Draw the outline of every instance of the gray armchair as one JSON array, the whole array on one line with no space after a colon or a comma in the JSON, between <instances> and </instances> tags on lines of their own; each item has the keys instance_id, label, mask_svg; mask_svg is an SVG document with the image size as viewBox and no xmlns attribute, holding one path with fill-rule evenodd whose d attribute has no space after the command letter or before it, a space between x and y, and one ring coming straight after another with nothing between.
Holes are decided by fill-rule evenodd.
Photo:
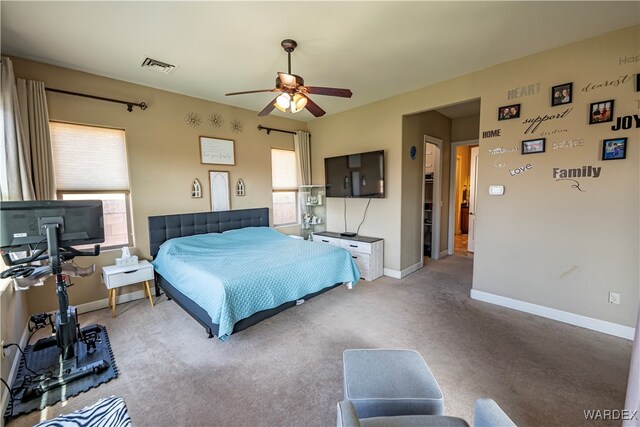
<instances>
[{"instance_id":1,"label":"gray armchair","mask_svg":"<svg viewBox=\"0 0 640 427\"><path fill-rule=\"evenodd\" d=\"M499 406L493 399L479 399L475 401L474 416L474 427L516 427L515 424Z\"/></svg>"},{"instance_id":2,"label":"gray armchair","mask_svg":"<svg viewBox=\"0 0 640 427\"><path fill-rule=\"evenodd\" d=\"M352 403L348 401L343 401L338 403L337 408L337 427L432 427L469 427L469 424L464 420L460 418L441 415L409 415L365 418L360 419ZM512 421L492 399L480 399L475 402L474 419L473 427L517 427Z\"/></svg>"}]
</instances>

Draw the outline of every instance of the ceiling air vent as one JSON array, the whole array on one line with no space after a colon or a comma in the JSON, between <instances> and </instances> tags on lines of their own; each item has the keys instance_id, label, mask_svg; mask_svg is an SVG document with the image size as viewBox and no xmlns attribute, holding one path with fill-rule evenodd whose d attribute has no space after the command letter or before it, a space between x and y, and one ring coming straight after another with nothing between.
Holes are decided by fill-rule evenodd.
<instances>
[{"instance_id":1,"label":"ceiling air vent","mask_svg":"<svg viewBox=\"0 0 640 427\"><path fill-rule=\"evenodd\" d=\"M154 59L148 57L144 59L140 67L163 73L164 74L171 74L177 67L174 65Z\"/></svg>"}]
</instances>

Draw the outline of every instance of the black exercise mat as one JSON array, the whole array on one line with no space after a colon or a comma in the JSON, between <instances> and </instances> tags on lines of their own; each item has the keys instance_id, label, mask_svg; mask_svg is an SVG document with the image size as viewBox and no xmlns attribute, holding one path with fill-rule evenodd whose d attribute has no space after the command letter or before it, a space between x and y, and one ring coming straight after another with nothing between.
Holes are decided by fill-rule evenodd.
<instances>
[{"instance_id":1,"label":"black exercise mat","mask_svg":"<svg viewBox=\"0 0 640 427\"><path fill-rule=\"evenodd\" d=\"M15 381L13 405L9 404L4 414L5 418L26 414L38 409L40 410L105 383L118 376L118 372L106 329L103 325L91 325L81 329L84 334L95 331L98 337L95 350L87 351L87 347L81 340L75 347L78 361L77 366L82 366L103 360L109 363L109 367L102 372L83 377L62 386L54 388L39 396L23 402L22 398L30 381L35 375L26 368L39 374L48 371L55 373L59 372L59 350L56 344L56 336L44 338L32 345L27 346L24 351L25 357L21 358L17 376Z\"/></svg>"}]
</instances>

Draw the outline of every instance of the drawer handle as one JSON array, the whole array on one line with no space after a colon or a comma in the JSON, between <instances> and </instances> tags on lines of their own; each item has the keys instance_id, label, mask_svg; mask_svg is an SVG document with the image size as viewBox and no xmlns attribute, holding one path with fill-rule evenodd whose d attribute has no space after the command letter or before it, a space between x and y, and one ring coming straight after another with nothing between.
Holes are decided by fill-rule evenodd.
<instances>
[{"instance_id":1,"label":"drawer handle","mask_svg":"<svg viewBox=\"0 0 640 427\"><path fill-rule=\"evenodd\" d=\"M130 271L124 272L124 274L129 274L137 272L139 270L134 270Z\"/></svg>"},{"instance_id":2,"label":"drawer handle","mask_svg":"<svg viewBox=\"0 0 640 427\"><path fill-rule=\"evenodd\" d=\"M355 256L352 256L353 259L357 259L359 257Z\"/></svg>"},{"instance_id":3,"label":"drawer handle","mask_svg":"<svg viewBox=\"0 0 640 427\"><path fill-rule=\"evenodd\" d=\"M329 241L327 240L321 240L322 242L329 243Z\"/></svg>"},{"instance_id":4,"label":"drawer handle","mask_svg":"<svg viewBox=\"0 0 640 427\"><path fill-rule=\"evenodd\" d=\"M353 245L351 244L348 246L356 248L360 246L356 245Z\"/></svg>"}]
</instances>

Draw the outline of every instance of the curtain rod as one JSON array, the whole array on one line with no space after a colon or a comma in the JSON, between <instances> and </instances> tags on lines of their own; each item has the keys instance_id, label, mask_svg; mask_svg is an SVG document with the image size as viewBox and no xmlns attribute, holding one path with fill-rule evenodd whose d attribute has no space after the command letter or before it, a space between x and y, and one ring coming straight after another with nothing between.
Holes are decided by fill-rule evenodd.
<instances>
[{"instance_id":1,"label":"curtain rod","mask_svg":"<svg viewBox=\"0 0 640 427\"><path fill-rule=\"evenodd\" d=\"M265 127L261 125L257 125L259 126L257 127L259 131L264 130L266 130L268 135L269 134L273 131L278 132L291 134L295 134L295 132L291 131L284 130L273 128Z\"/></svg>"},{"instance_id":2,"label":"curtain rod","mask_svg":"<svg viewBox=\"0 0 640 427\"><path fill-rule=\"evenodd\" d=\"M138 107L142 110L146 110L147 106L145 102L138 103L126 101L119 100L108 98L91 95L69 91L45 87L46 92L47 91L76 96L84 97L88 98L93 99L116 103L123 104L127 106L127 111L132 112L134 106Z\"/></svg>"}]
</instances>

